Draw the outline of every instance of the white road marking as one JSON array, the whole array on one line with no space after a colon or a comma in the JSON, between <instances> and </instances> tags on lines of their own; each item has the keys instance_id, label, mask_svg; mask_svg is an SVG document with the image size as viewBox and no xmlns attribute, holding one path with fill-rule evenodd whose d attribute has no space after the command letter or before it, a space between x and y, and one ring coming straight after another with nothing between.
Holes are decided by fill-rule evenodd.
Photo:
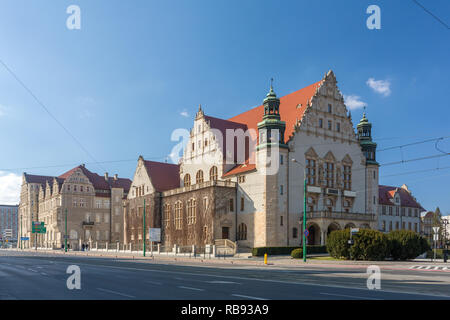
<instances>
[{"instance_id":1,"label":"white road marking","mask_svg":"<svg viewBox=\"0 0 450 320\"><path fill-rule=\"evenodd\" d=\"M114 291L106 289L101 288L97 288L97 290L99 290L105 292L119 295L131 298L136 298L133 296L129 295Z\"/></svg>"},{"instance_id":2,"label":"white road marking","mask_svg":"<svg viewBox=\"0 0 450 320\"><path fill-rule=\"evenodd\" d=\"M161 283L159 282L146 280L145 283L153 284L157 285L161 285Z\"/></svg>"},{"instance_id":3,"label":"white road marking","mask_svg":"<svg viewBox=\"0 0 450 320\"><path fill-rule=\"evenodd\" d=\"M205 281L205 282L213 284L242 284L240 283L230 281Z\"/></svg>"},{"instance_id":4,"label":"white road marking","mask_svg":"<svg viewBox=\"0 0 450 320\"><path fill-rule=\"evenodd\" d=\"M437 266L433 269L435 270L439 270L439 268L441 267Z\"/></svg>"},{"instance_id":5,"label":"white road marking","mask_svg":"<svg viewBox=\"0 0 450 320\"><path fill-rule=\"evenodd\" d=\"M178 286L178 288L191 290L198 291L206 291L203 289L195 288L182 286Z\"/></svg>"},{"instance_id":6,"label":"white road marking","mask_svg":"<svg viewBox=\"0 0 450 320\"><path fill-rule=\"evenodd\" d=\"M424 269L428 270L432 267L430 266L428 266Z\"/></svg>"},{"instance_id":7,"label":"white road marking","mask_svg":"<svg viewBox=\"0 0 450 320\"><path fill-rule=\"evenodd\" d=\"M244 295L236 294L232 294L232 296L234 296L244 298L255 300L268 300L268 299L257 297Z\"/></svg>"},{"instance_id":8,"label":"white road marking","mask_svg":"<svg viewBox=\"0 0 450 320\"><path fill-rule=\"evenodd\" d=\"M333 296L344 297L360 299L365 300L365 299L374 300L383 300L381 299L366 297L355 296L339 294L327 293L321 293L319 294L325 295L329 295Z\"/></svg>"},{"instance_id":9,"label":"white road marking","mask_svg":"<svg viewBox=\"0 0 450 320\"><path fill-rule=\"evenodd\" d=\"M230 276L201 273L174 271L163 270L149 269L138 268L132 267L114 266L108 265L106 267L112 269L116 269L131 270L149 272L158 273L162 273L177 274L198 276L205 277L210 277L232 279L251 281L256 281L274 283L280 283L292 285L311 285L311 286L339 288L355 290L360 290L367 291L367 287L350 287L350 286L322 284L303 281L304 282L298 281L294 282L290 281L277 280L269 279L262 279L248 278L240 276ZM449 297L449 295L437 294L408 292L395 290L390 290L382 289L378 292L384 292L400 294L413 295L417 295L435 297ZM78 262L77 265L84 265L90 267L98 267L103 268L106 266L101 264L100 265L91 263ZM66 264L62 263L58 262L58 264Z\"/></svg>"}]
</instances>

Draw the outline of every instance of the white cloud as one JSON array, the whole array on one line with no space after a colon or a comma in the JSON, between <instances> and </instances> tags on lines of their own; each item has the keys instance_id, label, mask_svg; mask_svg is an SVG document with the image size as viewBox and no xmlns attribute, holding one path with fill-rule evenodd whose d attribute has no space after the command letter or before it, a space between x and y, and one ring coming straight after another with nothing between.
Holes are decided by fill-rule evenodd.
<instances>
[{"instance_id":1,"label":"white cloud","mask_svg":"<svg viewBox=\"0 0 450 320\"><path fill-rule=\"evenodd\" d=\"M345 105L346 105L348 109L353 110L362 108L368 104L362 101L361 102L361 97L356 95L344 95L344 97Z\"/></svg>"},{"instance_id":2,"label":"white cloud","mask_svg":"<svg viewBox=\"0 0 450 320\"><path fill-rule=\"evenodd\" d=\"M390 86L391 84L389 80L376 80L373 78L369 78L366 83L366 84L376 92L381 94L385 96L389 96L391 93Z\"/></svg>"},{"instance_id":3,"label":"white cloud","mask_svg":"<svg viewBox=\"0 0 450 320\"><path fill-rule=\"evenodd\" d=\"M7 173L0 170L0 204L7 204L11 205L18 204L20 199L20 192L22 180L22 177L13 173Z\"/></svg>"},{"instance_id":4,"label":"white cloud","mask_svg":"<svg viewBox=\"0 0 450 320\"><path fill-rule=\"evenodd\" d=\"M188 116L189 118L189 116L188 112L184 110L184 111L181 112L180 115L187 118Z\"/></svg>"}]
</instances>

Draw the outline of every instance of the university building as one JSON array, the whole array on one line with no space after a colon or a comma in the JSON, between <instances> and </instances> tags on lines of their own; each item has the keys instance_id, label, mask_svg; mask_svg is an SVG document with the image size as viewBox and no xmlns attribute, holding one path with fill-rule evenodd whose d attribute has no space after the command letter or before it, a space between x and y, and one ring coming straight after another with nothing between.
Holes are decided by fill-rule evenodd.
<instances>
[{"instance_id":1,"label":"university building","mask_svg":"<svg viewBox=\"0 0 450 320\"><path fill-rule=\"evenodd\" d=\"M412 196L411 192L406 185L402 185L402 187L397 187L380 185L379 190L378 227L380 231L387 232L395 230L408 230L420 233L422 228L421 225L421 215L425 210L417 201L415 197Z\"/></svg>"},{"instance_id":2,"label":"university building","mask_svg":"<svg viewBox=\"0 0 450 320\"><path fill-rule=\"evenodd\" d=\"M17 226L18 228L18 205L0 205L0 238L5 242L7 238L11 242L17 242L18 231ZM5 237L7 231L8 232L11 231L11 236Z\"/></svg>"},{"instance_id":3,"label":"university building","mask_svg":"<svg viewBox=\"0 0 450 320\"><path fill-rule=\"evenodd\" d=\"M22 241L19 246L29 248L34 246L59 249L64 245L66 233L69 249L79 250L84 246L104 245L121 241L123 237L123 205L122 200L127 196L132 180L120 178L116 175L109 177L107 173L101 176L88 170L83 164L57 177L36 175L23 173L19 209L19 233L21 237L29 237L29 241ZM44 222L46 229L46 234L32 234L32 221Z\"/></svg>"},{"instance_id":4,"label":"university building","mask_svg":"<svg viewBox=\"0 0 450 320\"><path fill-rule=\"evenodd\" d=\"M376 160L376 144L372 139L372 126L365 114L356 127L356 131L333 72L329 71L321 80L291 94L278 98L272 87L261 105L228 119L222 119L210 116L200 107L195 117L188 142L178 165L147 161L140 156L127 199L124 203L124 215L125 243L142 244L144 201L145 200L147 227L162 227L162 246L205 246L224 239L235 242L241 248L269 246L293 246L301 244L303 211L304 180L306 184L308 244L325 244L327 236L331 231L348 227L378 228L379 185L379 165Z\"/></svg>"}]
</instances>

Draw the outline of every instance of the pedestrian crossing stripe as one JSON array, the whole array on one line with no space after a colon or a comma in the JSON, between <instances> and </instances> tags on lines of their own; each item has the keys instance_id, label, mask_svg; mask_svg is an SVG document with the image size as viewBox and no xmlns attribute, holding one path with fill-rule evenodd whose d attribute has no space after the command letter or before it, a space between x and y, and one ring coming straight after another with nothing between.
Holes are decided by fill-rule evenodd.
<instances>
[{"instance_id":1,"label":"pedestrian crossing stripe","mask_svg":"<svg viewBox=\"0 0 450 320\"><path fill-rule=\"evenodd\" d=\"M417 266L412 266L408 268L410 269L421 270L432 270L445 271L450 270L447 266L437 266L427 265L429 266L419 265L421 266L415 265Z\"/></svg>"}]
</instances>

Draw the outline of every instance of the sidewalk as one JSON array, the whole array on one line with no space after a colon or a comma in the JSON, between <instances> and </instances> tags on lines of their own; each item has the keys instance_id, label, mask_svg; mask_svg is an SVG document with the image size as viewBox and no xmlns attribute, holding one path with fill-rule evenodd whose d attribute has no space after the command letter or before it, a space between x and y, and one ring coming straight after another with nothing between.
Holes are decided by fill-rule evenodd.
<instances>
[{"instance_id":1,"label":"sidewalk","mask_svg":"<svg viewBox=\"0 0 450 320\"><path fill-rule=\"evenodd\" d=\"M264 257L247 257L249 256L233 257L204 257L200 255L192 257L181 255L176 255L154 254L152 257L150 252L146 252L146 257L144 257L142 252L120 252L92 251L73 251L65 252L61 250L27 249L0 249L2 251L8 251L52 254L56 255L79 256L96 258L97 257L119 259L126 259L146 261L176 262L197 263L220 264L230 264L246 266L288 267L321 266L352 266L359 267L371 265L380 265L386 267L408 267L416 265L422 265L439 264L445 266L450 266L450 263L443 263L442 259L432 261L429 259L417 259L409 261L364 261L342 260L317 260L312 258L325 255L312 255L308 257L306 263L301 259L294 259L287 255L268 256L268 265L264 265Z\"/></svg>"}]
</instances>

